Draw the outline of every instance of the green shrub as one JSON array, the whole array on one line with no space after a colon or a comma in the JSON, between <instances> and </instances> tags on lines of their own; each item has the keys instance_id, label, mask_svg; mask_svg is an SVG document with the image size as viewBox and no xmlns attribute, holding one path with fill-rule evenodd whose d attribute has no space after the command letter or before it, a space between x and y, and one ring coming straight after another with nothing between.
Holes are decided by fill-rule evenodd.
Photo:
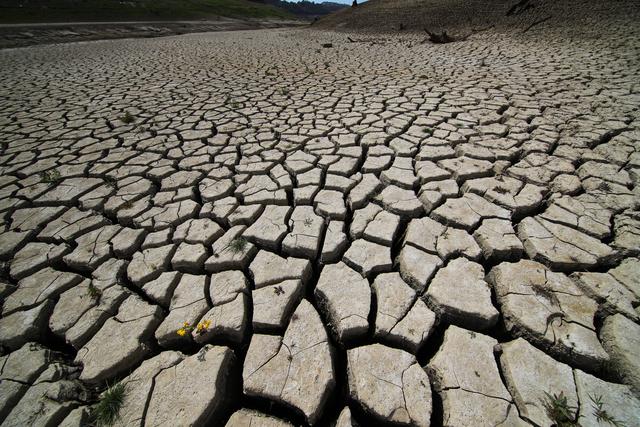
<instances>
[{"instance_id":1,"label":"green shrub","mask_svg":"<svg viewBox=\"0 0 640 427\"><path fill-rule=\"evenodd\" d=\"M109 426L113 424L118 417L123 403L126 392L126 388L124 384L118 383L108 387L102 394L99 403L93 408L93 417L97 426Z\"/></svg>"}]
</instances>

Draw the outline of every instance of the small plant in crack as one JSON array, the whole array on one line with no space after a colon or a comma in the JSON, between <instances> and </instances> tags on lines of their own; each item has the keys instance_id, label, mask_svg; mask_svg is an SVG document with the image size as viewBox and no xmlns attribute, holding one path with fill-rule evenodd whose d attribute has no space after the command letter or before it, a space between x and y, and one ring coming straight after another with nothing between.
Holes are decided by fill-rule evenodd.
<instances>
[{"instance_id":1,"label":"small plant in crack","mask_svg":"<svg viewBox=\"0 0 640 427\"><path fill-rule=\"evenodd\" d=\"M287 88L280 88L278 91L278 93L282 96L289 96L290 92Z\"/></svg>"},{"instance_id":2,"label":"small plant in crack","mask_svg":"<svg viewBox=\"0 0 640 427\"><path fill-rule=\"evenodd\" d=\"M602 181L598 186L597 188L602 191L606 192L610 192L611 191L611 187L609 183L605 181Z\"/></svg>"},{"instance_id":3,"label":"small plant in crack","mask_svg":"<svg viewBox=\"0 0 640 427\"><path fill-rule=\"evenodd\" d=\"M198 323L195 330L196 330L196 334L201 335L207 332L211 326L211 320L209 319L205 319Z\"/></svg>"},{"instance_id":4,"label":"small plant in crack","mask_svg":"<svg viewBox=\"0 0 640 427\"><path fill-rule=\"evenodd\" d=\"M562 392L558 395L545 392L545 397L543 400L543 405L547 414L557 427L575 427L580 425L577 422L577 408L569 405L567 397Z\"/></svg>"},{"instance_id":5,"label":"small plant in crack","mask_svg":"<svg viewBox=\"0 0 640 427\"><path fill-rule=\"evenodd\" d=\"M112 188L116 188L117 186L117 180L110 176L106 176L104 179L106 185Z\"/></svg>"},{"instance_id":6,"label":"small plant in crack","mask_svg":"<svg viewBox=\"0 0 640 427\"><path fill-rule=\"evenodd\" d=\"M127 200L119 207L122 209L126 210L132 208L134 204L134 201L132 200Z\"/></svg>"},{"instance_id":7,"label":"small plant in crack","mask_svg":"<svg viewBox=\"0 0 640 427\"><path fill-rule=\"evenodd\" d=\"M245 239L241 237L233 239L229 245L229 249L234 253L239 253L243 251L246 247L247 243L248 243L246 239Z\"/></svg>"},{"instance_id":8,"label":"small plant in crack","mask_svg":"<svg viewBox=\"0 0 640 427\"><path fill-rule=\"evenodd\" d=\"M433 131L431 128L423 128L423 133L430 135L434 132Z\"/></svg>"},{"instance_id":9,"label":"small plant in crack","mask_svg":"<svg viewBox=\"0 0 640 427\"><path fill-rule=\"evenodd\" d=\"M593 413L599 423L606 423L612 425L616 427L624 427L627 425L608 413L604 408L604 403L602 395L595 395L593 396L589 395L590 400L592 401Z\"/></svg>"},{"instance_id":10,"label":"small plant in crack","mask_svg":"<svg viewBox=\"0 0 640 427\"><path fill-rule=\"evenodd\" d=\"M124 111L126 112L122 115L118 117L118 120L125 124L130 124L134 123L136 119L129 111Z\"/></svg>"},{"instance_id":11,"label":"small plant in crack","mask_svg":"<svg viewBox=\"0 0 640 427\"><path fill-rule=\"evenodd\" d=\"M182 326L176 332L179 336L183 337L189 334L195 330L196 334L201 335L205 333L210 329L211 325L211 320L207 319L199 322L194 326L188 322L184 322Z\"/></svg>"},{"instance_id":12,"label":"small plant in crack","mask_svg":"<svg viewBox=\"0 0 640 427\"><path fill-rule=\"evenodd\" d=\"M61 180L61 175L59 171L55 169L51 169L51 170L44 171L39 174L42 181L42 182L49 183L56 183Z\"/></svg>"},{"instance_id":13,"label":"small plant in crack","mask_svg":"<svg viewBox=\"0 0 640 427\"><path fill-rule=\"evenodd\" d=\"M285 292L281 286L275 286L274 289L274 293L279 296L284 294Z\"/></svg>"},{"instance_id":14,"label":"small plant in crack","mask_svg":"<svg viewBox=\"0 0 640 427\"><path fill-rule=\"evenodd\" d=\"M189 322L184 322L182 326L175 332L181 337L183 337L192 332L194 328Z\"/></svg>"},{"instance_id":15,"label":"small plant in crack","mask_svg":"<svg viewBox=\"0 0 640 427\"><path fill-rule=\"evenodd\" d=\"M87 293L90 297L96 301L98 301L102 295L102 291L98 288L93 285L93 283L89 283L88 287L87 288Z\"/></svg>"},{"instance_id":16,"label":"small plant in crack","mask_svg":"<svg viewBox=\"0 0 640 427\"><path fill-rule=\"evenodd\" d=\"M119 415L126 393L126 386L122 383L118 383L109 387L103 392L97 405L93 409L92 414L97 426L110 426L115 422Z\"/></svg>"}]
</instances>

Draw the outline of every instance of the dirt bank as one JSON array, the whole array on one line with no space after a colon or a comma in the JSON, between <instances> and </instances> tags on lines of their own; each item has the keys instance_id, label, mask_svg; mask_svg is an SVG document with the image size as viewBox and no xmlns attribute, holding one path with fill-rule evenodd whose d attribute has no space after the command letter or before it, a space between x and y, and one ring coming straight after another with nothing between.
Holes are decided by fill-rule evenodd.
<instances>
[{"instance_id":1,"label":"dirt bank","mask_svg":"<svg viewBox=\"0 0 640 427\"><path fill-rule=\"evenodd\" d=\"M307 25L305 21L290 20L246 20L226 18L221 18L217 20L201 21L180 21L170 22L146 21L124 22L88 22L0 25L0 48L11 48L35 45L105 39L157 37L187 33L241 30L302 26Z\"/></svg>"}]
</instances>

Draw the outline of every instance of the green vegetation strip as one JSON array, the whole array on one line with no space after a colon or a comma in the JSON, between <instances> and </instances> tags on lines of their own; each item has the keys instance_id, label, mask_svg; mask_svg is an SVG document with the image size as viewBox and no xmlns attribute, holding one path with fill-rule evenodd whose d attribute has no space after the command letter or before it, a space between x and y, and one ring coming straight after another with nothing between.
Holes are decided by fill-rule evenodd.
<instances>
[{"instance_id":1,"label":"green vegetation strip","mask_svg":"<svg viewBox=\"0 0 640 427\"><path fill-rule=\"evenodd\" d=\"M218 17L247 18L261 19L266 18L273 18L292 19L293 15L277 7L253 2L246 0L141 0L120 2L116 0L87 0L83 1L55 0L43 0L27 2L15 0L1 1L0 8L0 23L8 24L15 23L64 22L101 21L191 20L197 20Z\"/></svg>"}]
</instances>

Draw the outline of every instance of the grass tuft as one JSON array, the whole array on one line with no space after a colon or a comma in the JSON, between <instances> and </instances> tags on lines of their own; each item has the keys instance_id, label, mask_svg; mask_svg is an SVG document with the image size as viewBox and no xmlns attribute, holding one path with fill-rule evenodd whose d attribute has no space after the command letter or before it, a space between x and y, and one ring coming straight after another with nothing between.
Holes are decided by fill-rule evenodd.
<instances>
[{"instance_id":1,"label":"grass tuft","mask_svg":"<svg viewBox=\"0 0 640 427\"><path fill-rule=\"evenodd\" d=\"M545 393L546 397L543 402L544 407L549 417L554 423L555 427L576 427L580 425L577 422L577 408L570 406L567 398L562 392L558 395L554 394L552 395L546 392Z\"/></svg>"},{"instance_id":2,"label":"grass tuft","mask_svg":"<svg viewBox=\"0 0 640 427\"><path fill-rule=\"evenodd\" d=\"M605 192L609 192L612 190L611 186L608 182L604 181L600 182L597 188L602 191Z\"/></svg>"},{"instance_id":3,"label":"grass tuft","mask_svg":"<svg viewBox=\"0 0 640 427\"><path fill-rule=\"evenodd\" d=\"M135 122L136 119L135 118L129 111L125 111L124 115L117 117L119 118L117 119L126 124L130 124Z\"/></svg>"},{"instance_id":4,"label":"grass tuft","mask_svg":"<svg viewBox=\"0 0 640 427\"><path fill-rule=\"evenodd\" d=\"M248 243L246 239L239 237L240 238L235 238L229 245L229 249L234 253L239 253L243 251L246 247L247 243Z\"/></svg>"},{"instance_id":5,"label":"grass tuft","mask_svg":"<svg viewBox=\"0 0 640 427\"><path fill-rule=\"evenodd\" d=\"M99 403L93 408L93 417L95 420L97 426L109 426L113 424L118 417L123 403L126 392L126 386L122 383L118 383L108 387L107 390L102 393Z\"/></svg>"},{"instance_id":6,"label":"grass tuft","mask_svg":"<svg viewBox=\"0 0 640 427\"><path fill-rule=\"evenodd\" d=\"M93 285L93 283L89 283L87 290L87 294L93 299L97 301L98 300L99 300L102 295L102 291L98 288Z\"/></svg>"},{"instance_id":7,"label":"grass tuft","mask_svg":"<svg viewBox=\"0 0 640 427\"><path fill-rule=\"evenodd\" d=\"M598 395L593 396L589 395L589 397L592 402L593 410L593 414L596 418L599 423L605 423L611 425L615 427L626 427L625 423L624 423L608 413L604 408L604 404L603 397Z\"/></svg>"},{"instance_id":8,"label":"grass tuft","mask_svg":"<svg viewBox=\"0 0 640 427\"><path fill-rule=\"evenodd\" d=\"M116 188L117 186L117 180L114 178L110 176L106 176L104 179L106 185L112 188Z\"/></svg>"},{"instance_id":9,"label":"grass tuft","mask_svg":"<svg viewBox=\"0 0 640 427\"><path fill-rule=\"evenodd\" d=\"M122 210L126 210L131 209L134 205L135 201L131 199L127 200L126 200L120 205L120 209Z\"/></svg>"},{"instance_id":10,"label":"grass tuft","mask_svg":"<svg viewBox=\"0 0 640 427\"><path fill-rule=\"evenodd\" d=\"M51 170L44 171L39 174L43 182L48 183L55 183L61 180L61 175L59 171L55 169L51 169Z\"/></svg>"}]
</instances>

